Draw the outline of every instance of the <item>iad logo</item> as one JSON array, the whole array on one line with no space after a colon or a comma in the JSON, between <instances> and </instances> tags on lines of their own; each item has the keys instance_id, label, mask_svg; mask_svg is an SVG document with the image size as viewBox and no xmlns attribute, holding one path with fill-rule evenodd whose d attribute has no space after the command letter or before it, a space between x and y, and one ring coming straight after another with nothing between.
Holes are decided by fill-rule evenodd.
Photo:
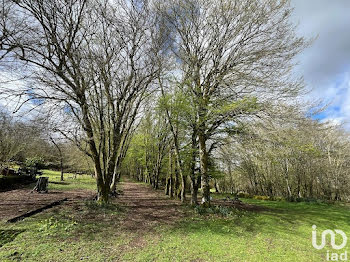
<instances>
[{"instance_id":1,"label":"iad logo","mask_svg":"<svg viewBox=\"0 0 350 262\"><path fill-rule=\"evenodd\" d=\"M345 233L341 230L334 229L336 230L332 231L334 230L326 230L322 232L322 238L321 245L318 245L317 242L317 229L316 225L313 225L312 238L312 243L313 247L319 250L324 248L326 244L326 236L329 234L331 238L331 245L333 249L339 250L345 247L347 243L347 237ZM342 236L343 240L342 244L340 245L336 245L335 242L335 235L336 233L340 234Z\"/></svg>"},{"instance_id":2,"label":"iad logo","mask_svg":"<svg viewBox=\"0 0 350 262\"><path fill-rule=\"evenodd\" d=\"M312 244L314 248L320 250L324 248L326 244L326 239L327 235L330 235L330 243L333 249L338 250L339 250L345 247L347 243L347 237L345 233L341 230L335 229L334 231L329 229L322 232L321 239L321 243L319 246L317 243L317 229L316 225L313 225L312 238ZM347 261L347 251L344 251L346 252L341 254L335 253L331 253L327 250L327 261ZM336 234L338 234L342 237L343 241L340 245L335 244Z\"/></svg>"}]
</instances>

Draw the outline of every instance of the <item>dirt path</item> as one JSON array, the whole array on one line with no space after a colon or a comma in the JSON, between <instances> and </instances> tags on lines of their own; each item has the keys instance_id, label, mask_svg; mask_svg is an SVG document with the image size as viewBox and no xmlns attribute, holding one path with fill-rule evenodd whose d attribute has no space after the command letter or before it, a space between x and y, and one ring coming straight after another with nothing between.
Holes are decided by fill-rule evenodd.
<instances>
[{"instance_id":1,"label":"dirt path","mask_svg":"<svg viewBox=\"0 0 350 262\"><path fill-rule=\"evenodd\" d=\"M117 201L121 206L126 208L126 216L123 220L121 226L124 229L137 233L147 231L151 231L159 225L172 225L189 215L189 210L183 207L178 199L170 199L160 190L156 191L149 186L144 184L127 181L121 183L120 186L124 193L118 197ZM268 208L260 206L246 204L244 203L232 203L232 201L226 201L217 199L212 201L212 205L217 206L217 205L236 208L242 210L257 212L268 210ZM188 201L190 196L186 196Z\"/></svg>"},{"instance_id":2,"label":"dirt path","mask_svg":"<svg viewBox=\"0 0 350 262\"><path fill-rule=\"evenodd\" d=\"M185 216L185 209L181 206L181 202L177 200L172 200L167 197L160 191L156 191L146 185L127 181L121 183L121 187L124 193L118 197L117 201L121 206L126 208L126 217L121 225L125 230L129 230L135 232L149 231L162 224L173 224L175 223Z\"/></svg>"}]
</instances>

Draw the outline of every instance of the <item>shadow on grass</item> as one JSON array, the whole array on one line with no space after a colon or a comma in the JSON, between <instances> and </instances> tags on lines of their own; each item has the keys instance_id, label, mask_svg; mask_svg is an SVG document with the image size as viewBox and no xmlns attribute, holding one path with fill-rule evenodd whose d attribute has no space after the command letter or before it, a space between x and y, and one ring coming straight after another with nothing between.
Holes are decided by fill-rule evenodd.
<instances>
[{"instance_id":1,"label":"shadow on grass","mask_svg":"<svg viewBox=\"0 0 350 262\"><path fill-rule=\"evenodd\" d=\"M10 229L12 230L6 230L0 229L0 248L4 245L10 242L14 241L17 236L25 231L26 230L16 230Z\"/></svg>"},{"instance_id":2,"label":"shadow on grass","mask_svg":"<svg viewBox=\"0 0 350 262\"><path fill-rule=\"evenodd\" d=\"M61 182L56 181L49 181L50 184L67 185L71 184L66 182L60 181Z\"/></svg>"},{"instance_id":3,"label":"shadow on grass","mask_svg":"<svg viewBox=\"0 0 350 262\"><path fill-rule=\"evenodd\" d=\"M209 232L216 235L228 235L233 234L239 237L251 237L259 233L267 234L272 236L275 235L291 236L295 235L299 227L306 232L309 227L311 235L312 225L317 225L317 227L324 229L341 229L350 232L350 216L349 207L329 204L303 203L273 202L266 203L260 205L266 207L265 211L257 212L246 210L240 210L236 208L227 208L221 209L217 207L214 211L206 211L200 210L202 214L198 212L192 219L186 219L177 223L171 230L179 232L181 234L206 234ZM257 201L254 205L259 205Z\"/></svg>"},{"instance_id":4,"label":"shadow on grass","mask_svg":"<svg viewBox=\"0 0 350 262\"><path fill-rule=\"evenodd\" d=\"M274 209L272 213L275 217L292 225L295 224L302 223L310 226L315 225L320 226L326 229L336 229L340 226L350 226L350 209L347 207L341 207L336 205L328 204L319 204L297 203L290 203L284 208Z\"/></svg>"}]
</instances>

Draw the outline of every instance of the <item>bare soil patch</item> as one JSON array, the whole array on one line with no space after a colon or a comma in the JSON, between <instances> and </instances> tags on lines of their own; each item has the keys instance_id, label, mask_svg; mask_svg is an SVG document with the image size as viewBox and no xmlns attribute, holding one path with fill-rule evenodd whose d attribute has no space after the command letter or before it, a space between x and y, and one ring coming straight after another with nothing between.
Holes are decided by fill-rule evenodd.
<instances>
[{"instance_id":1,"label":"bare soil patch","mask_svg":"<svg viewBox=\"0 0 350 262\"><path fill-rule=\"evenodd\" d=\"M126 230L129 230L134 232L139 231L149 231L161 224L174 224L185 216L185 211L182 207L181 202L177 200L170 199L161 192L153 190L152 188L146 185L130 182L129 181L121 183L122 189L124 193L120 196L118 198L117 202L123 207L125 207L127 212L125 220L122 222L121 227Z\"/></svg>"},{"instance_id":2,"label":"bare soil patch","mask_svg":"<svg viewBox=\"0 0 350 262\"><path fill-rule=\"evenodd\" d=\"M22 215L29 212L43 207L53 202L61 200L67 198L69 202L81 201L83 199L92 198L95 192L87 190L61 191L57 191L51 190L47 193L37 193L35 192L31 193L32 189L30 188L22 188L18 189L4 192L0 192L0 221L8 220L15 217Z\"/></svg>"},{"instance_id":3,"label":"bare soil patch","mask_svg":"<svg viewBox=\"0 0 350 262\"><path fill-rule=\"evenodd\" d=\"M121 225L124 229L129 230L134 232L139 231L149 231L161 224L172 225L189 215L183 207L180 201L176 199L171 199L165 195L162 191L153 189L147 185L128 181L120 183L124 193L118 197L117 201L121 206L126 208L126 216ZM244 203L239 204L235 204L231 201L217 200L213 200L211 205L217 205L236 208L242 210L256 212L260 212L268 210L268 208ZM189 204L190 196L187 196L187 204Z\"/></svg>"}]
</instances>

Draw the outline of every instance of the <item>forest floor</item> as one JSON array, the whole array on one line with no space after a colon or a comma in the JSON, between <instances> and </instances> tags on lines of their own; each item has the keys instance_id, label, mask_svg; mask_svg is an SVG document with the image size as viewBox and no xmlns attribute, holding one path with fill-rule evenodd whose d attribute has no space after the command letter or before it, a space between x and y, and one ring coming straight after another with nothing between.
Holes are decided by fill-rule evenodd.
<instances>
[{"instance_id":1,"label":"forest floor","mask_svg":"<svg viewBox=\"0 0 350 262\"><path fill-rule=\"evenodd\" d=\"M221 201L224 195L214 195L214 205L225 204L224 208L217 206L210 209L193 208L165 196L162 191L155 191L148 185L123 180L119 188L122 192L113 203L101 206L92 201L89 194L94 192L94 182L91 177L79 176L75 179L67 177L64 184L59 183L59 173L52 171L45 171L44 175L50 177L49 191L55 191L64 193L75 192L82 198L74 198L62 204L15 223L0 222L0 261L326 261L326 249L318 251L311 246L312 225L317 225L318 230L333 229L342 229L345 233L350 232L350 208L345 204L331 205L320 203L290 203L282 201L270 201L243 199L244 205L237 207L229 206ZM0 203L5 199L0 196ZM327 250L332 250L328 243Z\"/></svg>"},{"instance_id":2,"label":"forest floor","mask_svg":"<svg viewBox=\"0 0 350 262\"><path fill-rule=\"evenodd\" d=\"M5 221L24 215L29 212L37 210L55 202L62 201L62 200L70 202L79 201L83 199L92 199L95 193L94 191L81 189L82 190L71 190L67 191L51 190L47 193L40 193L32 192L33 187L34 189L35 184L31 184L27 186L28 187L2 192L0 192L0 221Z\"/></svg>"}]
</instances>

